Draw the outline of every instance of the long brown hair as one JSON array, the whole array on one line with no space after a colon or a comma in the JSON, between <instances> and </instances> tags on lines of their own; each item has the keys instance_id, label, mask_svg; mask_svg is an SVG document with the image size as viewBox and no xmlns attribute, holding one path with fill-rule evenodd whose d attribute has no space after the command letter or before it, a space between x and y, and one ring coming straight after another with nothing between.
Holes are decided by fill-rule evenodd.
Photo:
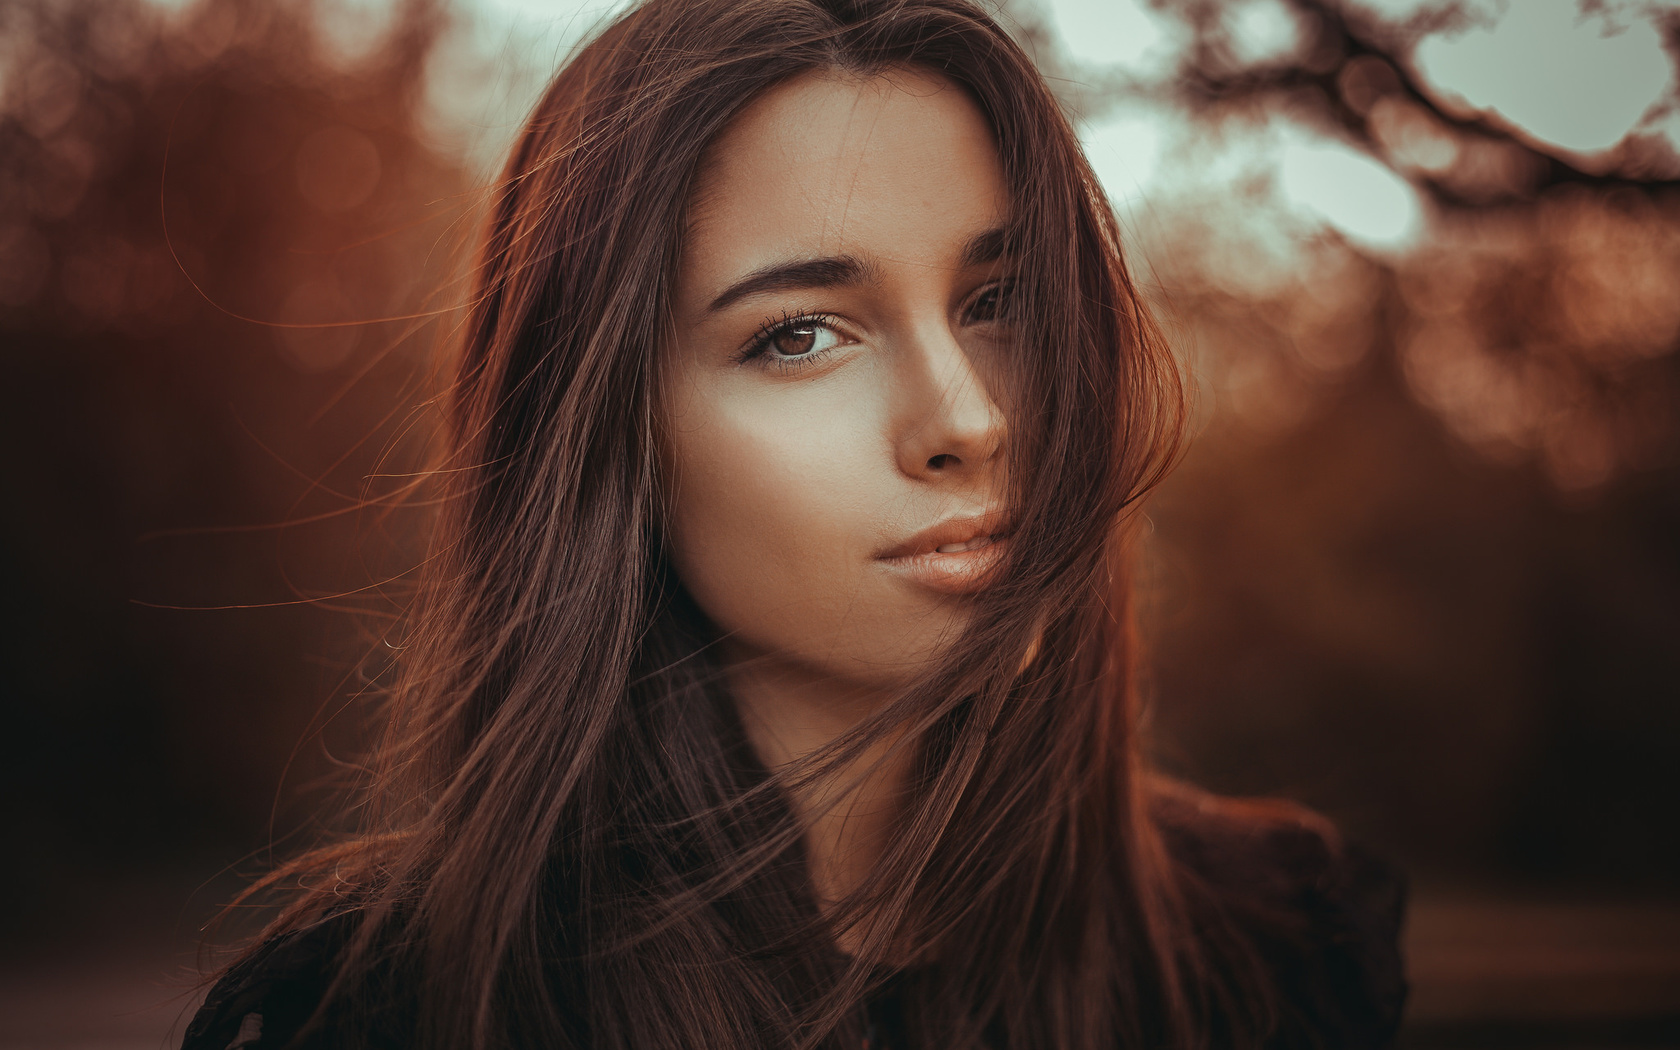
<instances>
[{"instance_id":1,"label":"long brown hair","mask_svg":"<svg viewBox=\"0 0 1680 1050\"><path fill-rule=\"evenodd\" d=\"M331 995L350 1002L399 973L420 995L416 1043L444 1047L734 1048L857 1044L857 1010L888 964L907 961L905 1022L916 1045L1087 1048L1237 1041L1262 1023L1260 982L1230 958L1213 958L1151 815L1151 780L1140 759L1126 564L1128 514L1174 458L1184 416L1178 374L1126 271L1113 214L1056 102L1020 46L969 0L649 0L615 20L559 71L527 125L495 190L462 344L444 506L368 788L362 834L294 862L286 875L315 873L275 929L351 910L358 920ZM690 191L706 147L747 101L788 78L815 70L862 76L903 64L929 69L966 88L991 123L1008 185L1019 341L1009 434L1015 528L1008 567L936 673L809 761L771 775L751 756L708 647L715 635L672 574L663 552L660 360ZM828 916L815 908L787 792L889 739L916 748L912 785L892 843L866 883ZM850 958L834 948L834 930L851 923L868 933Z\"/></svg>"}]
</instances>

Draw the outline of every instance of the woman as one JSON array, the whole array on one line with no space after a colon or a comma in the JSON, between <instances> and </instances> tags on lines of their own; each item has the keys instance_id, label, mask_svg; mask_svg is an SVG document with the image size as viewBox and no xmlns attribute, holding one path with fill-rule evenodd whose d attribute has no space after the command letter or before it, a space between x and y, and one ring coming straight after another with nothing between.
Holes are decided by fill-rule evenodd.
<instances>
[{"instance_id":1,"label":"woman","mask_svg":"<svg viewBox=\"0 0 1680 1050\"><path fill-rule=\"evenodd\" d=\"M1235 807L1153 778L1140 760L1126 581L1127 516L1173 458L1183 414L1175 369L1123 268L1115 222L1064 118L1023 52L968 0L650 0L615 21L561 70L528 123L494 199L454 397L454 459L439 474L450 489L358 837L299 859L268 883L301 886L268 934L223 976L188 1032L186 1047L1006 1047L1381 1046L1393 1038L1400 1000L1396 885L1310 816L1280 807Z\"/></svg>"}]
</instances>

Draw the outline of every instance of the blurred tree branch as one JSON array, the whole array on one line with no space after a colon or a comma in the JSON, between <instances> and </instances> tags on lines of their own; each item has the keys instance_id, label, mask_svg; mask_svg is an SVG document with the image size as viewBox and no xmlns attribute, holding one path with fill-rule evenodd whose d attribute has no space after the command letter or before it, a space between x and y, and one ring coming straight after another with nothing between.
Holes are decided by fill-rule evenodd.
<instances>
[{"instance_id":1,"label":"blurred tree branch","mask_svg":"<svg viewBox=\"0 0 1680 1050\"><path fill-rule=\"evenodd\" d=\"M1680 155L1660 136L1634 134L1595 164L1534 142L1503 121L1448 108L1414 68L1410 53L1421 38L1469 26L1474 17L1464 0L1425 8L1402 22L1388 22L1343 0L1279 0L1300 24L1302 45L1278 61L1249 64L1236 59L1224 17L1231 6L1221 0L1157 0L1158 7L1179 17L1192 29L1192 43L1174 76L1156 92L1197 112L1283 109L1302 122L1324 128L1370 152L1409 176L1437 205L1449 210L1470 209L1533 198L1553 186L1573 184L1604 190L1627 187L1643 193L1680 187ZM1409 163L1395 137L1427 136L1456 157L1456 162L1437 166ZM1671 59L1680 54L1680 9L1662 18L1662 30ZM1602 6L1602 0L1583 0L1584 14ZM1657 103L1660 108L1678 104L1672 96Z\"/></svg>"}]
</instances>

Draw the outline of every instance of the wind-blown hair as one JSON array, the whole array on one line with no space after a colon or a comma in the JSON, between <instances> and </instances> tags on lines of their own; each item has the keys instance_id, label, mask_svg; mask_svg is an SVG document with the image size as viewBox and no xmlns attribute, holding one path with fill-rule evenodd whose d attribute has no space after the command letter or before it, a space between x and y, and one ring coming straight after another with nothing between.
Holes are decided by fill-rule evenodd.
<instances>
[{"instance_id":1,"label":"wind-blown hair","mask_svg":"<svg viewBox=\"0 0 1680 1050\"><path fill-rule=\"evenodd\" d=\"M443 510L367 794L363 833L294 862L285 875L313 875L275 929L296 928L349 909L359 918L331 997L365 1005L400 976L421 994L416 1043L430 1047L732 1048L859 1045L858 1008L886 966L908 963L905 1024L916 1045L1098 1048L1237 1043L1265 1025L1263 983L1238 946L1212 935L1152 816L1156 787L1140 758L1126 564L1129 513L1174 459L1185 414L1178 372L1125 269L1115 218L1060 109L1025 53L993 19L967 0L649 0L617 19L557 72L496 185L459 358ZM990 121L1009 191L1008 258L1014 260L1016 341L1007 446L1014 526L1006 568L932 675L820 754L772 775L752 757L708 645L716 638L666 562L661 382L669 303L692 191L707 146L751 99L801 73L862 77L908 65L960 84ZM827 916L816 907L788 793L885 742L916 748L908 797L884 857L859 889ZM850 958L835 948L835 931L851 927L861 944Z\"/></svg>"}]
</instances>

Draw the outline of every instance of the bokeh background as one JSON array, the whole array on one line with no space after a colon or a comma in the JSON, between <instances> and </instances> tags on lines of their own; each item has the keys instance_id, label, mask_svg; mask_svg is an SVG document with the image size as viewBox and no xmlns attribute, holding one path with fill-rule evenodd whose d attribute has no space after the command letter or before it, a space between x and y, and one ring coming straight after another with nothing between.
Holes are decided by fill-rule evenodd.
<instances>
[{"instance_id":1,"label":"bokeh background","mask_svg":"<svg viewBox=\"0 0 1680 1050\"><path fill-rule=\"evenodd\" d=\"M1680 12L1680 4L1616 0L1009 0L1002 9L1062 94L1131 235L1131 259L1190 369L1196 393L1195 444L1152 507L1145 590L1158 750L1167 766L1224 792L1286 794L1316 806L1412 872L1415 905L1406 938L1414 986L1408 1047L1680 1047ZM433 438L434 348L450 334L484 184L547 75L612 8L560 0L5 0L0 13L0 594L0 696L0 1047L163 1047L187 1010L200 927L253 870L300 842L363 734L354 697L378 678L428 511L412 486Z\"/></svg>"}]
</instances>

